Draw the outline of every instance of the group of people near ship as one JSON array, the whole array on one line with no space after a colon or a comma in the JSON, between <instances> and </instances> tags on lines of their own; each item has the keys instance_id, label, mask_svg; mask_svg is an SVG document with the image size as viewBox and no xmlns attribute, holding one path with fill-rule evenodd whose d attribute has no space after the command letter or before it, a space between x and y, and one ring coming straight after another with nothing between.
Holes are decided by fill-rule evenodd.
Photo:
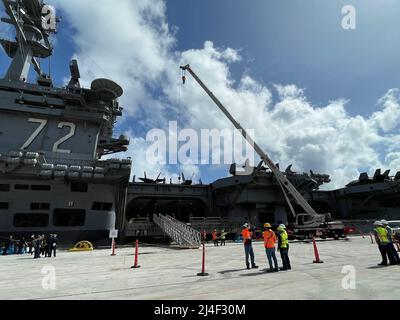
<instances>
[{"instance_id":1,"label":"group of people near ship","mask_svg":"<svg viewBox=\"0 0 400 320\"><path fill-rule=\"evenodd\" d=\"M51 234L46 236L44 235L32 235L28 242L24 237L20 240L14 239L12 235L1 244L1 251L3 256L11 254L16 254L20 255L25 254L29 254L36 259L43 257L56 257L58 239L56 234Z\"/></svg>"},{"instance_id":2,"label":"group of people near ship","mask_svg":"<svg viewBox=\"0 0 400 320\"><path fill-rule=\"evenodd\" d=\"M375 228L374 229L374 234L377 245L379 250L382 257L382 261L377 265L382 266L387 266L388 262L392 265L400 264L400 259L397 251L394 244L396 241L396 236L393 232L389 224L386 220L381 220L374 223Z\"/></svg>"},{"instance_id":3,"label":"group of people near ship","mask_svg":"<svg viewBox=\"0 0 400 320\"><path fill-rule=\"evenodd\" d=\"M222 228L220 235L215 228L212 234L212 239L215 247L216 246L220 246L218 245L225 246L226 244L226 237L228 233L223 229ZM203 239L206 240L207 236L206 231L204 231L203 234Z\"/></svg>"},{"instance_id":4,"label":"group of people near ship","mask_svg":"<svg viewBox=\"0 0 400 320\"><path fill-rule=\"evenodd\" d=\"M285 225L281 224L277 229L277 233L274 232L270 224L267 222L264 226L265 231L263 232L264 244L269 265L267 272L276 272L280 270L291 270L291 266L289 256L289 243ZM383 220L374 222L374 233L375 239L382 257L382 261L378 264L379 266L396 265L400 264L400 258L398 252L395 247L396 240L396 234L394 233L386 220ZM255 264L254 253L252 246L253 230L248 223L243 226L242 234L245 250L246 269L257 268L259 267ZM276 249L279 251L281 256L283 267L279 269L276 254Z\"/></svg>"},{"instance_id":5,"label":"group of people near ship","mask_svg":"<svg viewBox=\"0 0 400 320\"><path fill-rule=\"evenodd\" d=\"M268 262L270 267L266 272L277 272L280 270L291 270L291 265L289 255L289 246L288 235L286 231L286 225L280 224L275 233L273 230L271 224L267 223L264 226L264 231L261 236L264 240L264 245ZM246 265L247 269L258 268L255 262L255 257L252 245L253 238L255 238L255 229L247 223L243 225L241 235L244 244ZM219 234L215 228L211 235L214 246L225 246L226 242L226 237L228 233L223 228ZM280 252L283 267L279 268L278 265L278 261L276 255L276 249ZM202 234L202 240L207 243L207 234L205 229Z\"/></svg>"},{"instance_id":6,"label":"group of people near ship","mask_svg":"<svg viewBox=\"0 0 400 320\"><path fill-rule=\"evenodd\" d=\"M263 235L264 242L264 246L269 266L268 272L274 272L291 270L291 265L289 255L289 243L288 234L286 230L286 226L284 224L280 224L275 232L274 232L270 223L265 223ZM254 229L247 223L243 225L242 234L245 252L245 260L247 269L253 269L258 268L255 262L255 257L252 242L254 231ZM276 253L277 249L280 253L283 267L279 268Z\"/></svg>"}]
</instances>

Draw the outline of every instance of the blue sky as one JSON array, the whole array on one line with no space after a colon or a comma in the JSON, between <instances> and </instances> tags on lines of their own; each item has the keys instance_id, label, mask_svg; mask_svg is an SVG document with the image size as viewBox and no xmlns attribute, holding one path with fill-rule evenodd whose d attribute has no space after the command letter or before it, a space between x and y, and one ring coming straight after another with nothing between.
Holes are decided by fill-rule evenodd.
<instances>
[{"instance_id":1,"label":"blue sky","mask_svg":"<svg viewBox=\"0 0 400 320\"><path fill-rule=\"evenodd\" d=\"M342 97L351 100L347 110L352 114L368 114L376 109L376 102L388 89L398 87L400 80L400 53L400 4L394 0L377 1L373 0L330 1L310 0L293 1L289 0L274 1L256 0L247 1L219 0L187 1L169 0L167 4L167 15L169 25L179 28L176 34L176 49L182 51L192 48L200 48L205 40L211 40L219 47L229 47L238 49L243 57L242 63L233 66L234 77L243 72L249 71L255 79L263 83L292 83L307 89L307 95L314 104L325 104L330 100ZM52 59L52 66L55 80L60 83L62 78L68 75L67 63L74 51L74 44L71 38L71 27L66 19L60 23L55 54ZM346 31L341 28L341 8L347 4L353 4L357 10L357 30ZM6 71L8 60L2 54L0 58L1 74Z\"/></svg>"},{"instance_id":2,"label":"blue sky","mask_svg":"<svg viewBox=\"0 0 400 320\"><path fill-rule=\"evenodd\" d=\"M305 90L304 94L310 106L325 108L330 102L340 99L348 100L345 109L350 118L345 121L356 121L359 114L366 119L382 108L377 101L391 89L399 87L400 79L400 36L400 3L395 0L348 0L344 1L298 0L267 1L263 0L201 0L169 0L165 3L166 11L159 16L169 24L169 33L174 39L174 45L169 50L182 56L194 49L202 50L205 41L211 41L220 52L229 47L236 50L241 57L240 61L226 63L230 73L230 79L235 81L233 89L237 88L244 76L248 75L260 85L270 89L276 85L294 85ZM63 3L57 14L63 16L55 44L55 54L52 59L52 69L55 82L60 84L68 74L68 62L74 53L85 55L75 36L80 30L71 27L71 8ZM137 136L146 131L146 113L140 111L138 116L131 115L119 126L118 131L132 130ZM357 9L357 30L345 30L341 27L342 7L350 3ZM226 175L226 168L200 168L204 182ZM162 84L153 87L148 86L148 94L157 103L164 103ZM382 164L388 150L386 145L379 144L372 146ZM101 69L101 64L95 55L86 53L92 68ZM315 158L308 161L292 160L305 170L311 169L306 163L316 163ZM8 59L0 55L1 73L6 71ZM284 156L276 150L272 150L272 154L290 161L289 152ZM385 133L398 136L398 127L395 126ZM275 90L270 90L274 100L279 100L279 93ZM375 170L367 165L352 169ZM302 150L301 146L293 146L295 154ZM141 43L136 43L132 50L140 50ZM330 170L329 165L321 165L320 170ZM347 179L348 171L344 170L341 174ZM154 3L162 3L162 0L147 0ZM333 168L330 174L340 174ZM2 33L10 36L3 26ZM337 168L345 166L341 161ZM93 24L93 33L97 27ZM138 125L131 125L135 120ZM164 118L168 121L168 113Z\"/></svg>"},{"instance_id":3,"label":"blue sky","mask_svg":"<svg viewBox=\"0 0 400 320\"><path fill-rule=\"evenodd\" d=\"M258 80L264 83L293 83L307 90L307 95L314 104L325 104L330 100L342 97L351 100L347 110L352 114L366 114L376 110L376 102L388 89L398 87L400 78L400 40L400 3L395 1L358 0L332 1L308 0L294 1L290 0L270 1L261 0L243 1L221 0L189 1L168 0L168 23L179 27L178 38L178 49L183 50L201 46L204 39L213 40L216 45L240 49L245 61L234 69L238 72L248 70ZM341 29L342 7L348 4L354 5L357 11L357 30Z\"/></svg>"}]
</instances>

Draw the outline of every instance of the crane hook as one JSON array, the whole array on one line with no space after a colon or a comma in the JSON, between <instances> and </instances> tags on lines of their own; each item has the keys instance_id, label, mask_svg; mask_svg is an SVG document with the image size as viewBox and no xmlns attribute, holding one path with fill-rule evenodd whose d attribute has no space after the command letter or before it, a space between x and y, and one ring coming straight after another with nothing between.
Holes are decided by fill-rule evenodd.
<instances>
[{"instance_id":1,"label":"crane hook","mask_svg":"<svg viewBox=\"0 0 400 320\"><path fill-rule=\"evenodd\" d=\"M186 70L182 68L181 67L182 71L182 80L184 86L186 82Z\"/></svg>"}]
</instances>

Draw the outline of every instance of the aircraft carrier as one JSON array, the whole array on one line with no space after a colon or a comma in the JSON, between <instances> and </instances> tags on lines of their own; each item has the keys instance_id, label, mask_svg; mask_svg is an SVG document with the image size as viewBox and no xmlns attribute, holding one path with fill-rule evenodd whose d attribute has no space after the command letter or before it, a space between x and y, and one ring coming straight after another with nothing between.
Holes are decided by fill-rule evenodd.
<instances>
[{"instance_id":1,"label":"aircraft carrier","mask_svg":"<svg viewBox=\"0 0 400 320\"><path fill-rule=\"evenodd\" d=\"M185 181L181 185L161 183L147 178L146 183L140 182L130 183L128 190L127 205L124 229L126 235L130 237L145 236L159 236L163 234L158 227L152 223L152 216L159 213L166 214L186 223L198 230L211 233L213 229L224 229L230 232L236 232L245 221L259 227L266 221L277 224L294 222L294 218L278 182L272 173L261 165L252 169L250 174L245 176L236 174L236 165L232 165L230 172L231 177L223 178L206 185ZM384 219L389 220L400 220L400 171L394 176L390 176L388 170L382 174L379 168L371 178L367 173L360 174L360 179L350 182L346 187L334 190L322 191L321 186L329 186L331 179L329 175L324 174L292 172L290 165L284 172L292 184L296 187L315 210L320 213L330 213L333 220L342 220L345 225L355 227L356 232L368 232L372 230L373 221ZM301 208L294 206L295 212L301 212Z\"/></svg>"},{"instance_id":2,"label":"aircraft carrier","mask_svg":"<svg viewBox=\"0 0 400 320\"><path fill-rule=\"evenodd\" d=\"M112 138L114 124L123 111L117 100L124 92L119 85L108 79L95 79L91 84L91 89L82 88L79 82L80 76L77 61L70 61L71 78L69 84L62 88L55 87L50 76L43 71L39 60L49 58L54 51L49 37L56 32L55 28L50 28L42 14L45 4L40 0L7 1L3 2L8 17L1 20L15 27L16 33L15 40L0 39L4 51L11 59L11 63L5 76L0 82L0 233L2 237L12 234L19 235L58 233L63 241L74 241L88 238L95 240L107 238L109 230L114 228L115 220L124 209L125 198L131 167L131 159L101 161L102 156L127 150L128 140L125 136ZM36 83L28 83L29 70L33 66L37 76Z\"/></svg>"},{"instance_id":3,"label":"aircraft carrier","mask_svg":"<svg viewBox=\"0 0 400 320\"><path fill-rule=\"evenodd\" d=\"M165 236L165 231L160 226L158 215L167 215L185 224L189 224L196 230L209 232L215 228L224 229L233 234L245 221L259 226L263 222L289 223L293 218L282 189L273 174L260 163L245 176L237 174L237 165L232 165L230 169L231 176L206 184L185 179L184 175L176 182L146 177L130 181L132 159L115 159L101 160L106 156L126 151L130 140L124 136L113 138L113 130L117 118L122 116L123 110L118 101L123 94L123 89L110 79L93 79L90 88L81 88L78 63L74 59L69 65L71 77L67 87L55 87L50 76L42 70L39 61L49 57L54 53L50 37L56 30L45 26L41 12L45 4L38 0L2 0L8 17L1 20L15 27L16 40L0 40L5 53L12 59L5 77L0 80L0 183L0 237L7 237L12 234L17 237L41 234L58 233L61 242L71 243L81 240L102 241L108 239L110 229L118 229L121 240L136 237L156 238ZM319 187L330 182L330 176L322 174L293 172L290 165L283 173L316 211L333 214L333 218L360 222L376 219L400 219L400 172L392 177L389 170L382 174L378 169L372 178L365 173L341 190L321 191ZM35 83L28 83L29 70L33 67L38 78Z\"/></svg>"}]
</instances>

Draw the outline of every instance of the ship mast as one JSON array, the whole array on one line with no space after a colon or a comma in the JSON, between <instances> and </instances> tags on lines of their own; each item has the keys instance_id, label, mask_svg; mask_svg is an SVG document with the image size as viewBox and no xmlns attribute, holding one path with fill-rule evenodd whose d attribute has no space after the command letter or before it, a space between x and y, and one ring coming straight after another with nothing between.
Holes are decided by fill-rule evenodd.
<instances>
[{"instance_id":1,"label":"ship mast","mask_svg":"<svg viewBox=\"0 0 400 320\"><path fill-rule=\"evenodd\" d=\"M2 18L0 21L13 25L16 31L16 37L15 41L11 41L4 39L0 39L0 43L12 61L4 79L12 81L26 81L32 64L40 79L50 79L41 69L37 58L44 59L50 57L53 51L53 47L49 39L51 34L56 32L56 24L58 21L52 8L44 3L40 0L2 0L7 14L9 18Z\"/></svg>"}]
</instances>

